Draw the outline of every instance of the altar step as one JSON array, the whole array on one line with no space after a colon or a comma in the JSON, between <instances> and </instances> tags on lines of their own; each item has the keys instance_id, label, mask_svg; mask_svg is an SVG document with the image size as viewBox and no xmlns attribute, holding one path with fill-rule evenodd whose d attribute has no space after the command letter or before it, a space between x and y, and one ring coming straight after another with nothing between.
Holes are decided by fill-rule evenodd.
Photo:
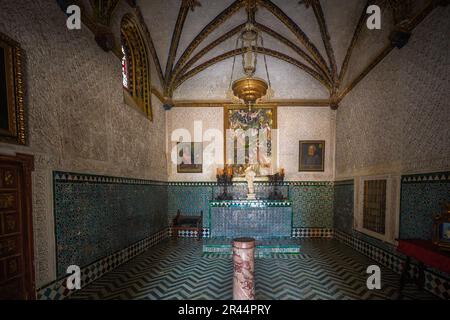
<instances>
[{"instance_id":1,"label":"altar step","mask_svg":"<svg viewBox=\"0 0 450 320\"><path fill-rule=\"evenodd\" d=\"M300 254L300 246L297 240L290 238L278 238L276 239L256 239L256 245L255 256L258 257L270 256L272 254ZM203 240L203 253L228 254L228 255L232 254L232 243L233 239L225 238L208 238Z\"/></svg>"}]
</instances>

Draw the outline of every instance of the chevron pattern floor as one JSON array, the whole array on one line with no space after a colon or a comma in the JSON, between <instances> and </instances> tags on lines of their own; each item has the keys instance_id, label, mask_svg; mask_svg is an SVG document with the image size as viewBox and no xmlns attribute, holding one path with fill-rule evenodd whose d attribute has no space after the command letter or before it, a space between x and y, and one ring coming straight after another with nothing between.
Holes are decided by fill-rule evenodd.
<instances>
[{"instance_id":1,"label":"chevron pattern floor","mask_svg":"<svg viewBox=\"0 0 450 320\"><path fill-rule=\"evenodd\" d=\"M191 239L169 239L157 245L72 295L71 299L232 299L232 261L230 256L206 255L202 254L202 242ZM282 255L266 258L257 258L255 266L256 299L304 299L313 300L336 299L344 300L363 299L395 299L397 295L399 276L388 269L382 267L382 290L368 290L366 286L366 268L375 262L333 239L299 239L303 252L297 259L286 258ZM434 297L425 292L420 292L412 285L408 285L404 292L405 299L433 299Z\"/></svg>"}]
</instances>

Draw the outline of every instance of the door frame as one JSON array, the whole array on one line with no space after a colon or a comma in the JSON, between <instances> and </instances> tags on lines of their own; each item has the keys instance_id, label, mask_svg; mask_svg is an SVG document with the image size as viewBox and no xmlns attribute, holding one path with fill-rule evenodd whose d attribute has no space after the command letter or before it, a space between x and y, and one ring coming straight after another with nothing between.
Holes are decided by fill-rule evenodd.
<instances>
[{"instance_id":1,"label":"door frame","mask_svg":"<svg viewBox=\"0 0 450 320\"><path fill-rule=\"evenodd\" d=\"M22 188L21 195L23 222L22 228L24 228L23 232L24 240L23 238L24 261L25 265L24 267L26 298L32 300L36 299L35 273L34 262L34 245L33 228L32 205L32 179L31 175L34 170L34 156L27 154L17 153L13 156L0 154L0 162L4 162L20 166L21 168L21 184Z\"/></svg>"}]
</instances>

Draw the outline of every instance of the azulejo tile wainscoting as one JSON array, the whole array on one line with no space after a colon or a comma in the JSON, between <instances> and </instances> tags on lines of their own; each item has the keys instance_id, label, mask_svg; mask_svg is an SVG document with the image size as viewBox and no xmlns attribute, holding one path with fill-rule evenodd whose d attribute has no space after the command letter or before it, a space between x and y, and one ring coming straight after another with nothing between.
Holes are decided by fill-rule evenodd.
<instances>
[{"instance_id":1,"label":"azulejo tile wainscoting","mask_svg":"<svg viewBox=\"0 0 450 320\"><path fill-rule=\"evenodd\" d=\"M74 265L84 267L102 258L112 254L150 236L167 226L167 183L155 181L58 172L54 172L54 203L57 273L58 278L66 275L67 266Z\"/></svg>"},{"instance_id":2,"label":"azulejo tile wainscoting","mask_svg":"<svg viewBox=\"0 0 450 320\"><path fill-rule=\"evenodd\" d=\"M432 239L432 232L433 218L435 214L440 213L442 209L441 204L445 201L450 201L450 172L435 173L402 176L401 193L400 235L400 239L417 238L427 240Z\"/></svg>"},{"instance_id":3,"label":"azulejo tile wainscoting","mask_svg":"<svg viewBox=\"0 0 450 320\"><path fill-rule=\"evenodd\" d=\"M290 181L284 183L277 188L279 192L292 201L293 215L293 228L331 229L333 224L333 182L327 181L323 182L301 181ZM222 187L213 182L169 182L168 187L168 209L169 219L173 218L178 210L187 215L199 215L200 211L203 211L203 224L206 229L209 225L208 215L209 207L209 201L215 199L223 191ZM245 199L247 186L245 182L237 182L228 188L228 192L233 195L233 199ZM256 198L263 199L267 199L273 187L267 182L259 182L255 183Z\"/></svg>"},{"instance_id":4,"label":"azulejo tile wainscoting","mask_svg":"<svg viewBox=\"0 0 450 320\"><path fill-rule=\"evenodd\" d=\"M430 240L433 215L441 211L440 204L445 200L450 201L450 172L445 172L402 176L400 211L400 238L418 238ZM400 274L405 257L397 252L396 247L353 230L354 187L353 180L335 182L334 191L334 237L383 265ZM425 288L429 291L443 299L450 299L450 276L436 270L428 270L425 275L426 279ZM411 275L417 273L417 265L412 265Z\"/></svg>"},{"instance_id":5,"label":"azulejo tile wainscoting","mask_svg":"<svg viewBox=\"0 0 450 320\"><path fill-rule=\"evenodd\" d=\"M84 286L102 275L168 237L167 210L167 182L84 174L56 171L53 175L54 197L55 241L58 280L38 290L38 298L45 299L60 299L72 293L66 287L67 269L71 264L81 267L82 286Z\"/></svg>"},{"instance_id":6,"label":"azulejo tile wainscoting","mask_svg":"<svg viewBox=\"0 0 450 320\"><path fill-rule=\"evenodd\" d=\"M90 283L116 268L131 259L141 254L153 246L161 242L169 236L168 228L163 228L163 229L150 236L147 238L137 242L128 247L103 258L81 269L81 288L85 287ZM66 298L75 292L74 290L69 290L66 285L68 276L66 276L38 290L37 295L37 299L42 300L61 300Z\"/></svg>"}]
</instances>

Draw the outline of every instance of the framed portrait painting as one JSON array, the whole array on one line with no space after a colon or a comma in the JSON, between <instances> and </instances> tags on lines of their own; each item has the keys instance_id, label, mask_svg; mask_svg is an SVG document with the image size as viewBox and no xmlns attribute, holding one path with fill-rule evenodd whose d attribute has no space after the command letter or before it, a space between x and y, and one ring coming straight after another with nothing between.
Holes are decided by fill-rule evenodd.
<instances>
[{"instance_id":1,"label":"framed portrait painting","mask_svg":"<svg viewBox=\"0 0 450 320\"><path fill-rule=\"evenodd\" d=\"M177 165L177 173L202 173L203 153L202 147L202 143L198 142L177 142L177 150L179 159L179 163Z\"/></svg>"},{"instance_id":2,"label":"framed portrait painting","mask_svg":"<svg viewBox=\"0 0 450 320\"><path fill-rule=\"evenodd\" d=\"M13 40L0 32L0 141L5 142L21 144L26 144L24 100L24 87L22 69L22 51L19 45Z\"/></svg>"},{"instance_id":3,"label":"framed portrait painting","mask_svg":"<svg viewBox=\"0 0 450 320\"><path fill-rule=\"evenodd\" d=\"M324 171L325 147L325 141L299 141L299 171L303 171L316 172Z\"/></svg>"}]
</instances>

